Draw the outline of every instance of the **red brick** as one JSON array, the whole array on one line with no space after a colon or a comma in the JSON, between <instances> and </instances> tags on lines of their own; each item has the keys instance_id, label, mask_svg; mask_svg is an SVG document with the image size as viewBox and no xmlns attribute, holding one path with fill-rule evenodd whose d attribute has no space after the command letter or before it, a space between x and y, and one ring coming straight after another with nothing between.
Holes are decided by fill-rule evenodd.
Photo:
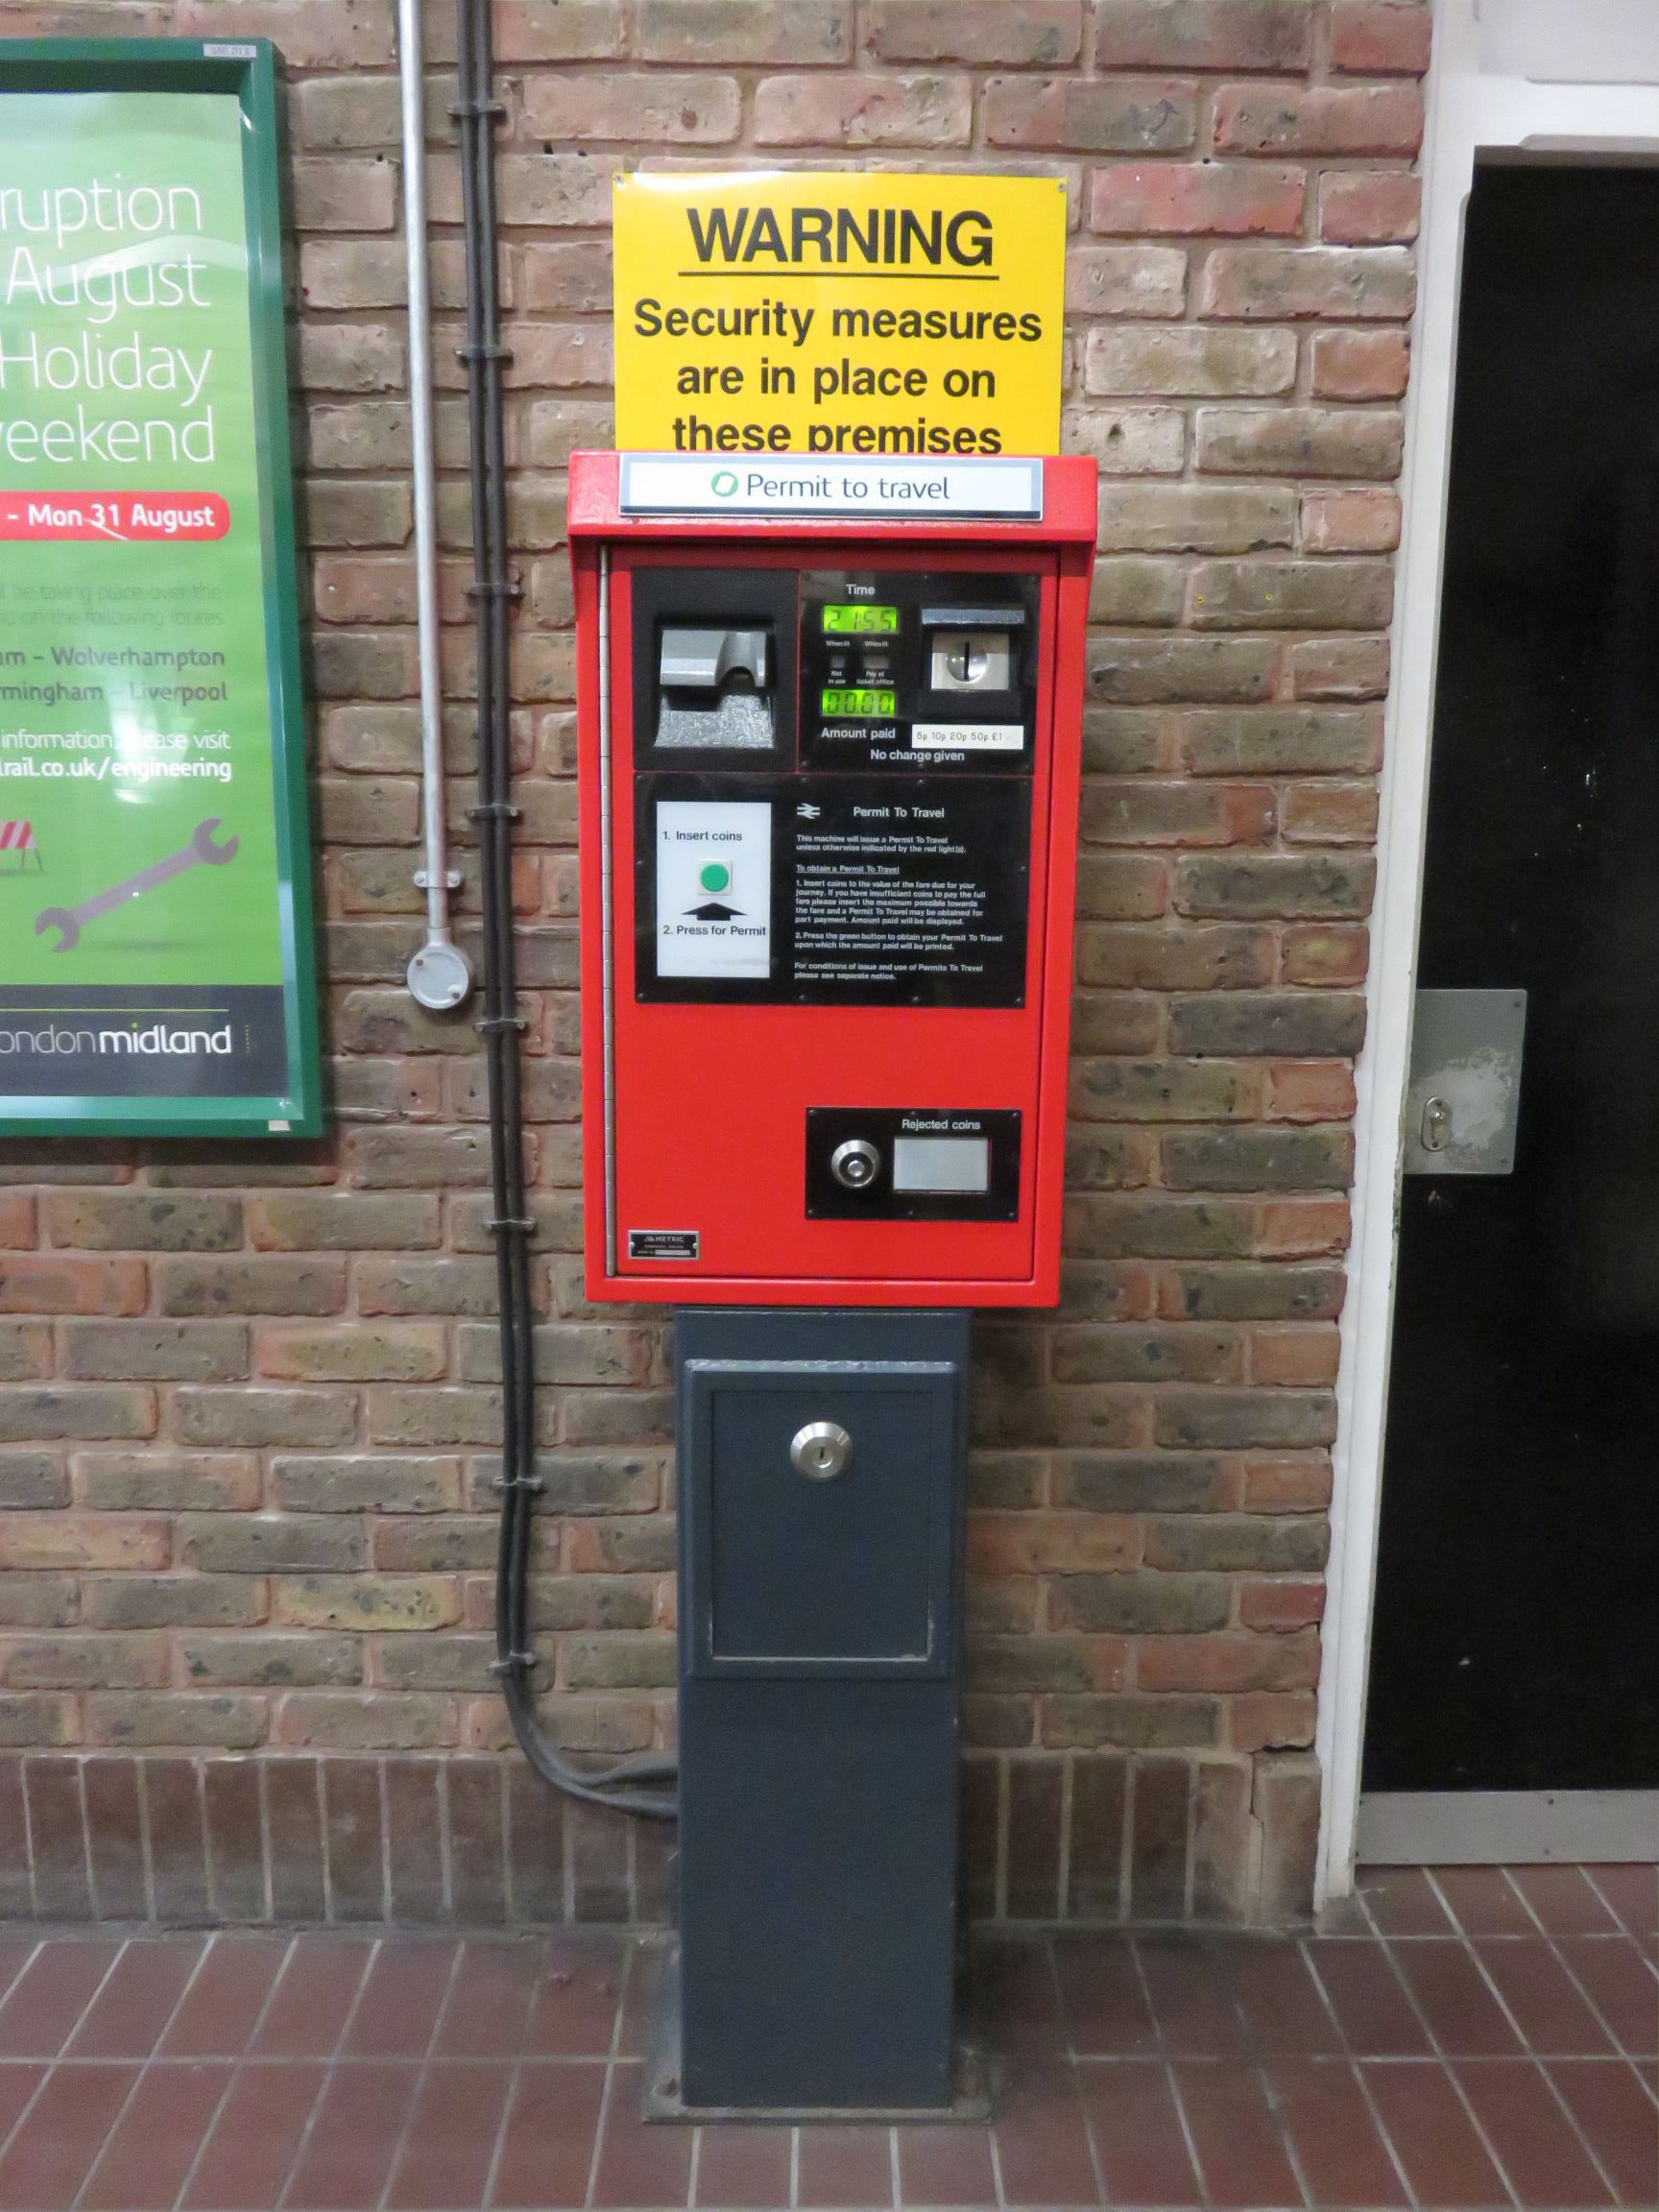
<instances>
[{"instance_id":1,"label":"red brick","mask_svg":"<svg viewBox=\"0 0 1659 2212\"><path fill-rule=\"evenodd\" d=\"M1213 121L1217 151L1255 155L1394 155L1413 157L1421 147L1423 99L1418 85L1402 84L1348 87L1248 84L1223 86L1215 96Z\"/></svg>"},{"instance_id":2,"label":"red brick","mask_svg":"<svg viewBox=\"0 0 1659 2212\"><path fill-rule=\"evenodd\" d=\"M58 1254L43 1254L22 1258L0 1257L0 1312L89 1313L132 1314L144 1310L147 1272L143 1262L134 1259L95 1260Z\"/></svg>"},{"instance_id":3,"label":"red brick","mask_svg":"<svg viewBox=\"0 0 1659 2212\"><path fill-rule=\"evenodd\" d=\"M1312 1691L1281 1693L1251 1693L1230 1699L1227 1709L1228 1740L1235 1750L1252 1751L1269 1748L1301 1748L1312 1744L1316 1714Z\"/></svg>"},{"instance_id":4,"label":"red brick","mask_svg":"<svg viewBox=\"0 0 1659 2212\"><path fill-rule=\"evenodd\" d=\"M172 1527L167 1520L126 1515L26 1513L0 1515L0 1565L8 1571L52 1569L122 1569L154 1572L171 1564Z\"/></svg>"},{"instance_id":5,"label":"red brick","mask_svg":"<svg viewBox=\"0 0 1659 2212\"><path fill-rule=\"evenodd\" d=\"M1330 13L1330 60L1333 70L1355 74L1424 74L1430 63L1432 27L1431 0L1334 0Z\"/></svg>"},{"instance_id":6,"label":"red brick","mask_svg":"<svg viewBox=\"0 0 1659 2212\"><path fill-rule=\"evenodd\" d=\"M872 59L883 62L955 62L1042 68L1061 67L1077 61L1082 41L1083 0L980 0L966 8L957 0L869 0L865 12L865 40Z\"/></svg>"},{"instance_id":7,"label":"red brick","mask_svg":"<svg viewBox=\"0 0 1659 2212\"><path fill-rule=\"evenodd\" d=\"M1323 1618L1325 1594L1323 1581L1283 1579L1242 1583L1239 1592L1239 1618L1244 1626L1259 1631L1286 1632L1316 1625Z\"/></svg>"},{"instance_id":8,"label":"red brick","mask_svg":"<svg viewBox=\"0 0 1659 2212\"><path fill-rule=\"evenodd\" d=\"M1246 162L1123 163L1093 172L1089 223L1094 230L1134 234L1153 232L1236 236L1295 234L1301 228L1305 192L1305 172L1301 168Z\"/></svg>"},{"instance_id":9,"label":"red brick","mask_svg":"<svg viewBox=\"0 0 1659 2212\"><path fill-rule=\"evenodd\" d=\"M1136 1687L1143 1691L1213 1691L1225 1694L1310 1688L1318 1679L1319 1648L1317 1636L1289 1632L1276 1636L1230 1635L1147 1637L1136 1652Z\"/></svg>"},{"instance_id":10,"label":"red brick","mask_svg":"<svg viewBox=\"0 0 1659 2212\"><path fill-rule=\"evenodd\" d=\"M1421 208L1421 180L1415 174L1404 171L1329 171L1320 179L1319 235L1328 241L1362 245L1413 240L1418 236Z\"/></svg>"},{"instance_id":11,"label":"red brick","mask_svg":"<svg viewBox=\"0 0 1659 2212\"><path fill-rule=\"evenodd\" d=\"M1347 1201L1298 1198L1264 1202L1260 1211L1260 1223L1255 1248L1259 1256L1266 1258L1310 1257L1325 1254L1339 1256L1347 1250L1351 1226Z\"/></svg>"},{"instance_id":12,"label":"red brick","mask_svg":"<svg viewBox=\"0 0 1659 2212\"><path fill-rule=\"evenodd\" d=\"M1391 551L1400 541L1401 508L1399 497L1391 492L1371 489L1352 490L1318 490L1303 494L1300 532L1305 550L1320 554Z\"/></svg>"},{"instance_id":13,"label":"red brick","mask_svg":"<svg viewBox=\"0 0 1659 2212\"><path fill-rule=\"evenodd\" d=\"M677 63L809 66L842 64L853 60L854 0L637 0L637 51L643 60ZM569 0L541 0L549 13L568 8ZM621 51L620 43L605 51Z\"/></svg>"},{"instance_id":14,"label":"red brick","mask_svg":"<svg viewBox=\"0 0 1659 2212\"><path fill-rule=\"evenodd\" d=\"M1310 52L1312 12L1309 0L1114 0L1097 14L1094 61L1098 68L1294 69L1307 65Z\"/></svg>"},{"instance_id":15,"label":"red brick","mask_svg":"<svg viewBox=\"0 0 1659 2212\"><path fill-rule=\"evenodd\" d=\"M752 139L757 146L854 148L899 146L940 147L967 145L972 128L972 89L969 78L950 75L784 77L764 79L755 90Z\"/></svg>"},{"instance_id":16,"label":"red brick","mask_svg":"<svg viewBox=\"0 0 1659 2212\"><path fill-rule=\"evenodd\" d=\"M1318 330L1310 344L1310 386L1313 397L1358 400L1397 398L1406 391L1409 361L1408 340L1401 330Z\"/></svg>"},{"instance_id":17,"label":"red brick","mask_svg":"<svg viewBox=\"0 0 1659 2212\"><path fill-rule=\"evenodd\" d=\"M996 77L986 83L983 107L985 141L995 147L1060 149L1080 152L1167 154L1186 151L1196 143L1197 114L1194 86L1182 81Z\"/></svg>"},{"instance_id":18,"label":"red brick","mask_svg":"<svg viewBox=\"0 0 1659 2212\"><path fill-rule=\"evenodd\" d=\"M626 49L626 22L621 0L494 0L493 22L495 58L505 62L594 61L620 55Z\"/></svg>"},{"instance_id":19,"label":"red brick","mask_svg":"<svg viewBox=\"0 0 1659 2212\"><path fill-rule=\"evenodd\" d=\"M1319 1511L1329 1503L1332 1486L1331 1461L1320 1455L1290 1458L1253 1459L1246 1462L1243 1471L1243 1503L1247 1509L1265 1511Z\"/></svg>"},{"instance_id":20,"label":"red brick","mask_svg":"<svg viewBox=\"0 0 1659 2212\"><path fill-rule=\"evenodd\" d=\"M1257 1329L1250 1335L1250 1372L1253 1382L1308 1388L1335 1382L1339 1343L1334 1330L1329 1327Z\"/></svg>"},{"instance_id":21,"label":"red brick","mask_svg":"<svg viewBox=\"0 0 1659 2212\"><path fill-rule=\"evenodd\" d=\"M741 108L739 88L734 79L701 72L681 76L656 71L608 73L549 71L530 76L525 84L523 113L528 132L535 136L572 142L637 142L685 145L728 144L738 135Z\"/></svg>"}]
</instances>

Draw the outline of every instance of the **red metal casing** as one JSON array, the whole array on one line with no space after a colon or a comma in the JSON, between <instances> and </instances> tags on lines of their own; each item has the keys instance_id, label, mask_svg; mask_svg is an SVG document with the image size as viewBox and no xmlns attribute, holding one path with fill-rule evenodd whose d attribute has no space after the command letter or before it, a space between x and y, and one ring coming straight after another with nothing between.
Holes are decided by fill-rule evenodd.
<instances>
[{"instance_id":1,"label":"red metal casing","mask_svg":"<svg viewBox=\"0 0 1659 2212\"><path fill-rule=\"evenodd\" d=\"M1074 455L1045 460L1042 518L1019 520L637 517L619 509L619 455L589 451L570 458L569 517L577 644L585 1240L587 1294L596 1301L814 1305L1046 1306L1058 1300L1087 608L1097 523L1095 463ZM1003 570L1038 579L1040 614L1023 1004L999 1007L645 1003L637 996L634 660L632 579L641 568L696 565L701 552L711 565L805 569L828 564L938 572ZM1022 1118L1018 1217L1010 1221L808 1219L804 1203L806 1110L823 1106L1017 1110ZM628 1231L687 1227L700 1233L696 1261L628 1258ZM608 577L609 681L601 687L601 555Z\"/></svg>"}]
</instances>

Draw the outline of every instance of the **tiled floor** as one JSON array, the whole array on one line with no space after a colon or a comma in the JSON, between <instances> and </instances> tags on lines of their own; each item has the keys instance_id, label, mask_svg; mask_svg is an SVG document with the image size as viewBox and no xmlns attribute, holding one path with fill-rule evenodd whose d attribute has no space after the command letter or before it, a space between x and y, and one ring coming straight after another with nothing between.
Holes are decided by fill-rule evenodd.
<instances>
[{"instance_id":1,"label":"tiled floor","mask_svg":"<svg viewBox=\"0 0 1659 2212\"><path fill-rule=\"evenodd\" d=\"M985 1939L978 1951L979 2008L998 2083L996 2127L647 2128L637 2120L643 2032L658 1948L620 1936L485 1935L0 1933L0 2212L187 2206L202 2212L338 2212L370 2206L475 2212L484 2207L1335 2206L1659 2206L1659 1888L1653 1867L1376 1874L1338 1930L1302 1941L1098 1936Z\"/></svg>"}]
</instances>

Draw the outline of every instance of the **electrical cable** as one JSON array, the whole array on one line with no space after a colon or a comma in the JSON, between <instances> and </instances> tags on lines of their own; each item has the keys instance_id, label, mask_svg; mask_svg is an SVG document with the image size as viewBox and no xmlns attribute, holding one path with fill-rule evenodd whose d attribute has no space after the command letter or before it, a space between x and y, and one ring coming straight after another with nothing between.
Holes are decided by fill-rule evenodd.
<instances>
[{"instance_id":1,"label":"electrical cable","mask_svg":"<svg viewBox=\"0 0 1659 2212\"><path fill-rule=\"evenodd\" d=\"M493 1236L496 1257L503 1415L494 1665L517 1741L535 1771L552 1786L582 1801L664 1821L678 1816L672 1790L679 1768L671 1754L641 1753L589 1770L573 1766L541 1727L533 1680L536 1657L529 1627L528 1583L535 1500L542 1485L535 1470L535 1341L529 1244L533 1226L526 1189L512 883L512 776L510 728L510 602L518 595L509 568L502 384L493 161L493 130L504 109L494 97L490 0L457 0L459 97L452 110L460 134L466 271L466 344L458 349L467 371L477 670L478 805L471 811L477 826L482 913L483 1039L488 1088Z\"/></svg>"}]
</instances>

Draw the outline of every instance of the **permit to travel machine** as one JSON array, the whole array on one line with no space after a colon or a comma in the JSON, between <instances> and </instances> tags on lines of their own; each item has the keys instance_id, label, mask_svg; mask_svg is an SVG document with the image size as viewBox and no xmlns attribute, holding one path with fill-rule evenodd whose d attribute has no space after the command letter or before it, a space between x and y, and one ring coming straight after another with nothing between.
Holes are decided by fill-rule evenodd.
<instances>
[{"instance_id":1,"label":"permit to travel machine","mask_svg":"<svg viewBox=\"0 0 1659 2212\"><path fill-rule=\"evenodd\" d=\"M1086 615L1097 515L1092 459L899 460L590 453L571 458L569 522L577 608L587 1287L592 1300L674 1303L679 1579L677 1955L664 1984L643 2094L647 2118L984 2115L985 2078L955 2020L960 1636L970 1308L1051 1304L1057 1299Z\"/></svg>"},{"instance_id":2,"label":"permit to travel machine","mask_svg":"<svg viewBox=\"0 0 1659 2212\"><path fill-rule=\"evenodd\" d=\"M1095 465L1086 458L890 463L598 454L572 457L569 509L578 619L588 1286L591 1298L697 1303L1041 1305L1057 1296L1085 620L1096 520Z\"/></svg>"}]
</instances>

